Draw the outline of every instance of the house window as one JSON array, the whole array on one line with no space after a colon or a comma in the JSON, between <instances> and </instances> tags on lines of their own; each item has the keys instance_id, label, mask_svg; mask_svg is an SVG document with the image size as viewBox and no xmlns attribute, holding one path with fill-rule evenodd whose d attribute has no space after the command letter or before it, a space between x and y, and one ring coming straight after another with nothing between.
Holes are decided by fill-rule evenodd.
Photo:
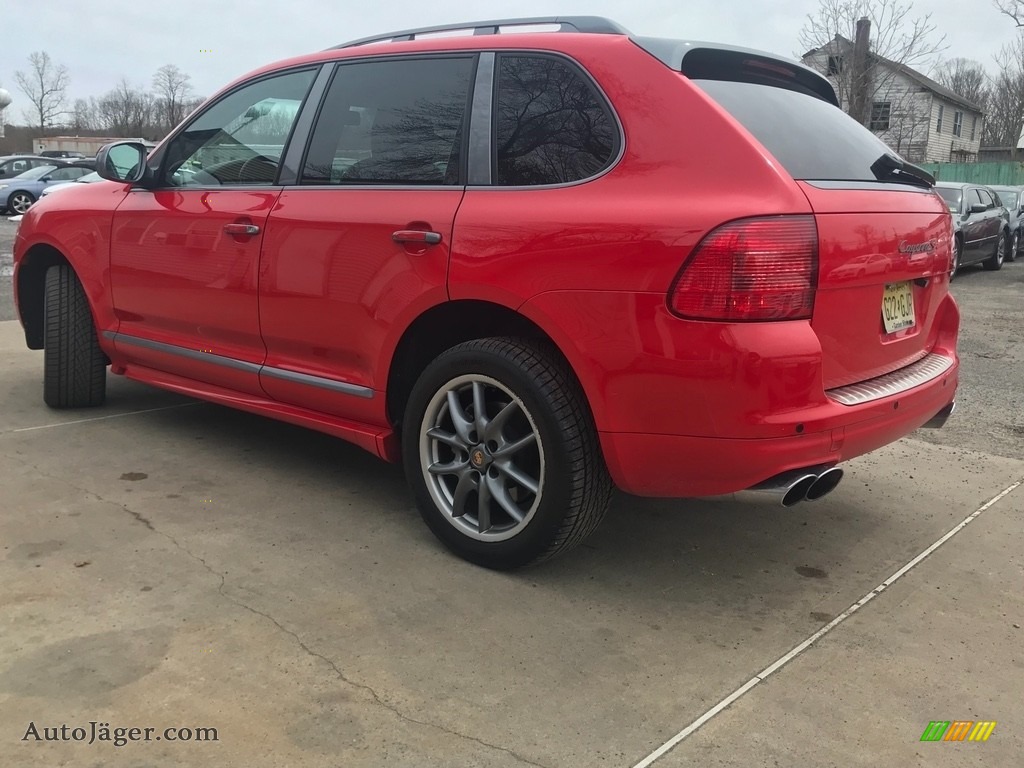
<instances>
[{"instance_id":1,"label":"house window","mask_svg":"<svg viewBox=\"0 0 1024 768\"><path fill-rule=\"evenodd\" d=\"M891 102L873 102L870 122L869 127L871 131L885 131L889 130L890 124Z\"/></svg>"},{"instance_id":2,"label":"house window","mask_svg":"<svg viewBox=\"0 0 1024 768\"><path fill-rule=\"evenodd\" d=\"M976 139L977 122L978 120L977 116L972 116L972 123L970 135L970 140L973 141Z\"/></svg>"},{"instance_id":3,"label":"house window","mask_svg":"<svg viewBox=\"0 0 1024 768\"><path fill-rule=\"evenodd\" d=\"M942 126L944 111L944 105L940 104L938 108L938 114L936 128L937 133L942 133Z\"/></svg>"},{"instance_id":4,"label":"house window","mask_svg":"<svg viewBox=\"0 0 1024 768\"><path fill-rule=\"evenodd\" d=\"M953 130L953 134L958 137L962 137L962 133L963 111L954 111Z\"/></svg>"},{"instance_id":5,"label":"house window","mask_svg":"<svg viewBox=\"0 0 1024 768\"><path fill-rule=\"evenodd\" d=\"M829 76L836 76L842 71L843 63L843 56L829 55L827 65L827 72Z\"/></svg>"}]
</instances>

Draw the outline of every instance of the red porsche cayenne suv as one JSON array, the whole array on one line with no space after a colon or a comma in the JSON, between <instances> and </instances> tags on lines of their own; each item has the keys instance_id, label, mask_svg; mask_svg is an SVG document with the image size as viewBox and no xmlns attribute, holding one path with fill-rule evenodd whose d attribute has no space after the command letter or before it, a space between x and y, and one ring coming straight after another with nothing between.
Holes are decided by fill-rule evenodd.
<instances>
[{"instance_id":1,"label":"red porsche cayenne suv","mask_svg":"<svg viewBox=\"0 0 1024 768\"><path fill-rule=\"evenodd\" d=\"M816 72L771 54L719 45L640 37L601 17L498 20L396 33L277 63L243 77L207 101L150 154L138 143L109 144L97 159L106 182L80 187L33 205L20 226L15 247L15 293L29 348L44 349L44 400L54 408L96 406L104 402L106 369L145 383L331 433L391 461L403 461L424 520L446 545L468 560L493 568L519 567L571 548L598 525L614 487L645 496L694 497L755 489L788 504L822 497L840 482L838 463L889 443L924 425L939 426L954 409L959 311L948 290L953 232L948 211L925 172L907 163L839 109L832 86Z\"/></svg>"}]
</instances>

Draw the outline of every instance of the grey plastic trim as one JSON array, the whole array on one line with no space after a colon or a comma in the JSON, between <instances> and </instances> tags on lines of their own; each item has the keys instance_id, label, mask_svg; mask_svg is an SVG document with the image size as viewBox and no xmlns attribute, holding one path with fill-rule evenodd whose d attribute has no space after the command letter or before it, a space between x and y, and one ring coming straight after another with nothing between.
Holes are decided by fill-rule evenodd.
<instances>
[{"instance_id":1,"label":"grey plastic trim","mask_svg":"<svg viewBox=\"0 0 1024 768\"><path fill-rule=\"evenodd\" d=\"M104 331L104 337L115 342L149 349L234 369L258 374L261 368L259 364L252 363L201 351L111 331Z\"/></svg>"},{"instance_id":2,"label":"grey plastic trim","mask_svg":"<svg viewBox=\"0 0 1024 768\"><path fill-rule=\"evenodd\" d=\"M287 381L322 388L362 398L371 399L374 395L374 391L370 388L330 379L267 366L263 366L259 374Z\"/></svg>"},{"instance_id":3,"label":"grey plastic trim","mask_svg":"<svg viewBox=\"0 0 1024 768\"><path fill-rule=\"evenodd\" d=\"M470 118L467 184L472 185L491 185L491 148L493 99L496 56L494 52L483 52L479 55Z\"/></svg>"},{"instance_id":4,"label":"grey plastic trim","mask_svg":"<svg viewBox=\"0 0 1024 768\"><path fill-rule=\"evenodd\" d=\"M405 41L413 40L419 35L434 33L472 30L474 35L497 34L500 27L537 25L542 24L556 24L560 26L559 32L630 35L628 30L612 20L597 16L560 16L556 17L531 17L478 21L417 28L397 31L350 41L326 50L334 50L358 46L376 42Z\"/></svg>"},{"instance_id":5,"label":"grey plastic trim","mask_svg":"<svg viewBox=\"0 0 1024 768\"><path fill-rule=\"evenodd\" d=\"M277 179L278 185L293 185L297 183L304 154L326 90L336 66L332 64L325 64L320 70L307 93L302 109L292 128L285 153L282 158Z\"/></svg>"},{"instance_id":6,"label":"grey plastic trim","mask_svg":"<svg viewBox=\"0 0 1024 768\"><path fill-rule=\"evenodd\" d=\"M207 363L255 374L334 391L353 396L369 399L374 396L374 390L368 387L254 363L165 343L111 331L103 331L104 338L116 342L141 347Z\"/></svg>"},{"instance_id":7,"label":"grey plastic trim","mask_svg":"<svg viewBox=\"0 0 1024 768\"><path fill-rule=\"evenodd\" d=\"M827 397L835 402L848 406L858 405L901 393L929 382L941 376L953 367L954 363L953 359L945 355L931 353L917 362L893 372L872 379L826 391Z\"/></svg>"}]
</instances>

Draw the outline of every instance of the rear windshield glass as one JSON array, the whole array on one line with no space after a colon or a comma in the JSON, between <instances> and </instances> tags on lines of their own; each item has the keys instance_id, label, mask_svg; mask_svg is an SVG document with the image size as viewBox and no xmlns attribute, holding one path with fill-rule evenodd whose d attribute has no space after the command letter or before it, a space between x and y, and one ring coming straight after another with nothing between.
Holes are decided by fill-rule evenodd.
<instances>
[{"instance_id":1,"label":"rear windshield glass","mask_svg":"<svg viewBox=\"0 0 1024 768\"><path fill-rule=\"evenodd\" d=\"M1017 192L999 191L998 195L1003 205L1009 208L1016 208L1017 204Z\"/></svg>"},{"instance_id":2,"label":"rear windshield glass","mask_svg":"<svg viewBox=\"0 0 1024 768\"><path fill-rule=\"evenodd\" d=\"M835 106L816 97L792 90L742 82L715 80L693 80L756 137L795 179L873 181L878 180L870 167L881 155L894 153L880 139Z\"/></svg>"},{"instance_id":3,"label":"rear windshield glass","mask_svg":"<svg viewBox=\"0 0 1024 768\"><path fill-rule=\"evenodd\" d=\"M961 188L935 187L935 191L946 201L951 211L955 212L959 212L962 193Z\"/></svg>"}]
</instances>

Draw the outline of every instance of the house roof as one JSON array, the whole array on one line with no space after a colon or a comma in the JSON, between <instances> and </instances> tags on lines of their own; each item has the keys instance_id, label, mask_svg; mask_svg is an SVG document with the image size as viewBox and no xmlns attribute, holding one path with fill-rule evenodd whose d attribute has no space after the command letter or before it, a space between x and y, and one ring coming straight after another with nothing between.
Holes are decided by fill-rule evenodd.
<instances>
[{"instance_id":1,"label":"house roof","mask_svg":"<svg viewBox=\"0 0 1024 768\"><path fill-rule=\"evenodd\" d=\"M914 69L908 66L871 52L868 53L870 58L904 75L913 80L923 87L933 92L947 100L981 114L983 110L981 106L969 100ZM838 42L846 46L853 47L853 42L841 35L836 34L833 42ZM822 46L804 54L804 59L826 47Z\"/></svg>"}]
</instances>

